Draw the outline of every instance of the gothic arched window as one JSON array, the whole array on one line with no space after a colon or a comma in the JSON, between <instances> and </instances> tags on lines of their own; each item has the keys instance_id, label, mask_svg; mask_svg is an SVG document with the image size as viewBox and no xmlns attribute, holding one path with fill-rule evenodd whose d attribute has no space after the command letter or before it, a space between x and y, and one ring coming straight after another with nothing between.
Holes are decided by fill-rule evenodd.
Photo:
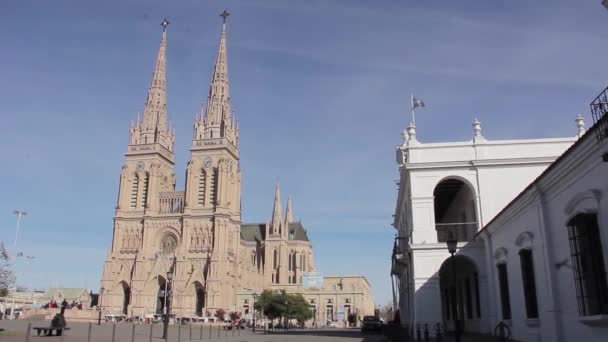
<instances>
[{"instance_id":1,"label":"gothic arched window","mask_svg":"<svg viewBox=\"0 0 608 342\"><path fill-rule=\"evenodd\" d=\"M136 208L137 204L137 199L138 189L139 179L138 175L135 175L133 179L133 181L131 191L130 207L132 208Z\"/></svg>"},{"instance_id":2,"label":"gothic arched window","mask_svg":"<svg viewBox=\"0 0 608 342\"><path fill-rule=\"evenodd\" d=\"M203 169L200 174L199 177L198 186L197 201L198 205L204 205L205 190L206 182L206 173Z\"/></svg>"}]
</instances>

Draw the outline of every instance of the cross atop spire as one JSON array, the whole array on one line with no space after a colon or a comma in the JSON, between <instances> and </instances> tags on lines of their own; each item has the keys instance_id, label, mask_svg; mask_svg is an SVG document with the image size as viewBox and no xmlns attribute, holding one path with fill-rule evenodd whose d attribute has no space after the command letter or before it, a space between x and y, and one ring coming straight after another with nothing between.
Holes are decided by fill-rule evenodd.
<instances>
[{"instance_id":1,"label":"cross atop spire","mask_svg":"<svg viewBox=\"0 0 608 342\"><path fill-rule=\"evenodd\" d=\"M163 27L163 32L165 32L167 27L170 23L166 17L165 17L161 23L160 25Z\"/></svg>"},{"instance_id":2,"label":"cross atop spire","mask_svg":"<svg viewBox=\"0 0 608 342\"><path fill-rule=\"evenodd\" d=\"M225 25L227 20L227 17L232 14L230 14L226 9L218 16L222 17L223 21L224 26Z\"/></svg>"}]
</instances>

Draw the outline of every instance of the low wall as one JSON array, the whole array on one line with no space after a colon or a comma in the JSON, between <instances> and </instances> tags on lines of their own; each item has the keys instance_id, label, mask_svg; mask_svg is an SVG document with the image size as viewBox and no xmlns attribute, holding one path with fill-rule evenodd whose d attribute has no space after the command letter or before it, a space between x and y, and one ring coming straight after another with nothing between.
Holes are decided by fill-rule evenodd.
<instances>
[{"instance_id":1,"label":"low wall","mask_svg":"<svg viewBox=\"0 0 608 342\"><path fill-rule=\"evenodd\" d=\"M92 310L85 310L69 309L64 312L65 319L68 321L93 321L97 320L98 316L98 311ZM44 320L49 320L53 318L56 314L60 312L60 309L36 309L24 310L19 318L37 320L39 319Z\"/></svg>"}]
</instances>

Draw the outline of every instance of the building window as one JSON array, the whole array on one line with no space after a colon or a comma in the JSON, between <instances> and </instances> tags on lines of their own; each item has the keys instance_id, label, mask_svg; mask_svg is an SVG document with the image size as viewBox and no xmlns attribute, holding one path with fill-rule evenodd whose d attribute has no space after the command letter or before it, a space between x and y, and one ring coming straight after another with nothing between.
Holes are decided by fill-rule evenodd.
<instances>
[{"instance_id":1,"label":"building window","mask_svg":"<svg viewBox=\"0 0 608 342\"><path fill-rule=\"evenodd\" d=\"M578 214L568 222L568 231L571 255L575 280L579 310L580 315L586 316L591 315L608 314L608 286L606 277L606 273L599 229L596 214Z\"/></svg>"},{"instance_id":2,"label":"building window","mask_svg":"<svg viewBox=\"0 0 608 342\"><path fill-rule=\"evenodd\" d=\"M132 184L131 194L130 207L132 208L136 208L137 204L137 196L138 190L139 178L136 174L135 176Z\"/></svg>"},{"instance_id":3,"label":"building window","mask_svg":"<svg viewBox=\"0 0 608 342\"><path fill-rule=\"evenodd\" d=\"M204 170L203 170L201 174L199 175L198 190L197 201L198 205L204 205L205 188L206 184L206 174Z\"/></svg>"},{"instance_id":4,"label":"building window","mask_svg":"<svg viewBox=\"0 0 608 342\"><path fill-rule=\"evenodd\" d=\"M520 258L523 286L527 318L538 318L538 309L536 289L535 283L533 262L532 255L532 251L528 249L523 249L519 252Z\"/></svg>"},{"instance_id":5,"label":"building window","mask_svg":"<svg viewBox=\"0 0 608 342\"><path fill-rule=\"evenodd\" d=\"M511 320L511 312L509 290L508 282L507 265L504 263L502 263L497 265L499 285L501 302L502 310L502 318L506 320Z\"/></svg>"},{"instance_id":6,"label":"building window","mask_svg":"<svg viewBox=\"0 0 608 342\"><path fill-rule=\"evenodd\" d=\"M218 192L217 185L217 170L214 168L211 172L209 192L210 192L210 197L209 197L211 205L215 205L217 200L217 190Z\"/></svg>"},{"instance_id":7,"label":"building window","mask_svg":"<svg viewBox=\"0 0 608 342\"><path fill-rule=\"evenodd\" d=\"M149 178L147 174L145 174L143 179L142 186L142 197L141 199L143 208L144 206L145 208L147 203L148 187L148 182Z\"/></svg>"}]
</instances>

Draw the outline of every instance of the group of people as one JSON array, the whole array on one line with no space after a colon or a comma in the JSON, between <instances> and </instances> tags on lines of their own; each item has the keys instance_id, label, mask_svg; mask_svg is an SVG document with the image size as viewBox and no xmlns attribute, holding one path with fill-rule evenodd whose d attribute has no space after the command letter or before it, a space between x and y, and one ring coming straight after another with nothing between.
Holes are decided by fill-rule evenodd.
<instances>
[{"instance_id":1,"label":"group of people","mask_svg":"<svg viewBox=\"0 0 608 342\"><path fill-rule=\"evenodd\" d=\"M82 303L77 303L76 301L72 301L72 303L66 303L68 302L64 299L62 303L61 304L62 307L65 307L65 309L72 309L77 308L75 309L82 310L83 308ZM58 308L59 304L54 300L52 300L41 307L44 309L51 309Z\"/></svg>"}]
</instances>

